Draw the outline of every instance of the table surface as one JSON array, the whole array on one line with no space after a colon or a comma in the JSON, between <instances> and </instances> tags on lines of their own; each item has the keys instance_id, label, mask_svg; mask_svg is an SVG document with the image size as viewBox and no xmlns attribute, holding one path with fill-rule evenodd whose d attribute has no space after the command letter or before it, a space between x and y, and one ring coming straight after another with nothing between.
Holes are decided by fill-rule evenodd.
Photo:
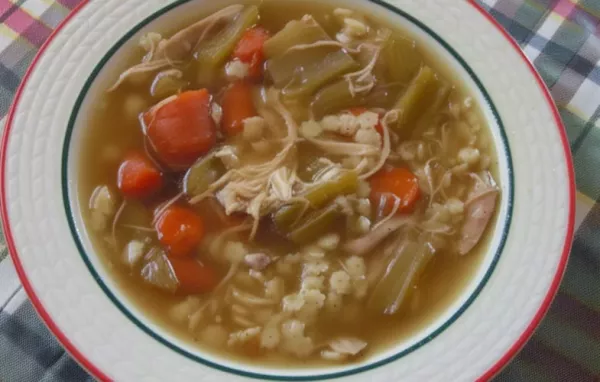
<instances>
[{"instance_id":1,"label":"table surface","mask_svg":"<svg viewBox=\"0 0 600 382\"><path fill-rule=\"evenodd\" d=\"M535 65L550 89L565 124L574 160L578 192L576 220L576 233L569 265L559 292L547 315L533 337L507 368L496 377L496 381L600 381L600 204L596 203L600 196L600 124L600 0L477 0L512 35ZM7 252L2 232L0 232L0 381L84 381L93 379L73 361L39 319L21 287ZM50 34L72 9L84 0L0 0L0 129L4 129L4 120L18 86L37 51Z\"/></svg>"}]
</instances>

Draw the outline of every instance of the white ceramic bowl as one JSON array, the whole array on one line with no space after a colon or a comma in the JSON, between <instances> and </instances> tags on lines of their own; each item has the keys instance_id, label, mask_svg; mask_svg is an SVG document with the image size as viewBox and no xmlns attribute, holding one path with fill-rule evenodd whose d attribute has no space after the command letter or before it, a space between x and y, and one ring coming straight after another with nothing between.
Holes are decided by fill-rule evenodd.
<instances>
[{"instance_id":1,"label":"white ceramic bowl","mask_svg":"<svg viewBox=\"0 0 600 382\"><path fill-rule=\"evenodd\" d=\"M1 164L2 216L10 251L24 286L41 317L66 348L88 371L101 380L140 381L184 380L213 381L246 379L309 380L343 377L350 381L449 381L487 380L501 369L522 346L545 313L557 289L564 270L572 238L574 207L574 183L569 148L557 111L539 76L513 41L474 2L450 0L392 0L384 1L346 0L349 6L361 8L377 17L399 23L441 56L484 106L499 157L502 198L499 217L483 265L462 294L434 323L397 346L357 365L319 369L275 369L233 362L192 348L163 331L126 300L95 255L82 223L76 195L76 168L89 102L112 81L115 66L123 65L119 53L131 49L145 31L162 29L193 13L221 7L233 1L192 0L107 0L82 3L42 48L17 95L3 136Z\"/></svg>"}]
</instances>

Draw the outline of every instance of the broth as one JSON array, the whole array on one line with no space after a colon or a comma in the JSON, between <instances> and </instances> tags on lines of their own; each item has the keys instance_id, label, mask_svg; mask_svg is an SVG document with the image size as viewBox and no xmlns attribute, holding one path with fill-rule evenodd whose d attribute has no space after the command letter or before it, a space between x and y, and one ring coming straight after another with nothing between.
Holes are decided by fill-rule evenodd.
<instances>
[{"instance_id":1,"label":"broth","mask_svg":"<svg viewBox=\"0 0 600 382\"><path fill-rule=\"evenodd\" d=\"M367 18L357 11L335 11L333 6L286 0L284 18L280 1L248 2L235 14L216 23L208 43L198 42L196 56L125 80L97 100L97 106L89 118L79 173L79 195L86 225L96 251L123 292L148 317L185 342L226 356L264 364L308 366L358 362L410 337L440 317L471 282L482 261L496 217L499 190L491 134L477 105L448 69L418 41L401 29ZM268 32L260 74L252 74L253 63L232 58L232 47L216 67L203 53L246 13L251 4L259 5L259 23L250 21L244 31L256 23ZM167 108L197 108L184 118L187 127L211 123L199 116L205 87L210 95L207 107L216 127L214 141L186 164L198 135L185 139L156 134L178 130L172 125L165 129ZM326 31L324 48L304 43L272 55L280 47L272 41L294 19L298 28ZM229 124L227 96L235 86L251 88L254 121L243 118L241 125ZM338 72L311 88L310 63L296 71L307 55L330 65L339 65ZM145 48L133 53L127 64L132 67L160 51L162 36L146 37ZM282 158L261 184L259 167ZM194 15L194 19L173 27L166 37L209 15ZM191 184L188 168L201 168L201 183ZM310 193L318 189L327 201L317 206ZM135 162L141 171L128 177L125 164ZM351 97L339 97L334 87L347 85ZM159 73L168 78L166 90L157 91ZM163 229L171 215L187 219ZM208 171L218 171L210 186L205 183ZM294 221L281 223L288 208ZM258 220L253 217L252 203L258 204ZM252 132L255 123L261 127L257 139ZM182 146L174 152L164 148L170 144ZM375 241L381 228L391 231ZM277 78L292 78L280 87ZM371 70L351 76L373 63ZM198 216L203 223L199 232L195 223ZM284 72L293 60L294 72ZM364 250L365 239L375 242ZM319 66L318 77L329 67ZM391 151L386 155L386 133ZM295 49L307 51L295 58ZM180 239L168 239L174 230ZM181 272L177 263L189 265ZM163 74L176 68L176 75ZM320 224L330 214L329 224Z\"/></svg>"}]
</instances>

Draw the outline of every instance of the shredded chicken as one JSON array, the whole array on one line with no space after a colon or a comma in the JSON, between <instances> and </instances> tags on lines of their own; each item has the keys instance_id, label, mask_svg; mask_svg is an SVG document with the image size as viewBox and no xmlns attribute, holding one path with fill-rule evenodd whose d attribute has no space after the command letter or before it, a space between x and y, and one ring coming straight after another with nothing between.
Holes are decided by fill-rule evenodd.
<instances>
[{"instance_id":1,"label":"shredded chicken","mask_svg":"<svg viewBox=\"0 0 600 382\"><path fill-rule=\"evenodd\" d=\"M147 73L149 73L161 70L170 66L168 59L162 58L164 59L152 60L147 62L143 62L128 69L121 74L115 84L106 91L111 92L118 88L122 83L132 76Z\"/></svg>"},{"instance_id":2,"label":"shredded chicken","mask_svg":"<svg viewBox=\"0 0 600 382\"><path fill-rule=\"evenodd\" d=\"M284 148L270 160L260 164L250 164L231 169L223 176L209 187L208 191L192 199L190 203L196 203L211 195L215 195L224 207L228 215L237 212L247 213L255 220L250 235L251 240L255 236L259 226L260 219L291 199L291 191L295 184L300 182L296 175L294 154L297 137L298 126L287 109L283 105L279 99L279 93L272 88L266 95L268 105L284 119L287 129L287 135L283 140Z\"/></svg>"},{"instance_id":3,"label":"shredded chicken","mask_svg":"<svg viewBox=\"0 0 600 382\"><path fill-rule=\"evenodd\" d=\"M371 60L365 67L358 71L344 75L344 79L348 82L351 95L354 97L359 94L365 94L370 92L375 85L375 78L372 72L379 58L382 47L380 46L374 46L365 44L362 46L374 48L373 56Z\"/></svg>"},{"instance_id":4,"label":"shredded chicken","mask_svg":"<svg viewBox=\"0 0 600 382\"><path fill-rule=\"evenodd\" d=\"M263 253L253 253L245 256L244 260L245 264L249 266L251 269L261 271L267 268L272 262L271 257Z\"/></svg>"},{"instance_id":5,"label":"shredded chicken","mask_svg":"<svg viewBox=\"0 0 600 382\"><path fill-rule=\"evenodd\" d=\"M412 219L409 217L395 217L387 221L366 235L357 239L347 242L343 247L346 252L357 256L361 256L365 255L376 247L380 243L391 234L404 226L412 223Z\"/></svg>"},{"instance_id":6,"label":"shredded chicken","mask_svg":"<svg viewBox=\"0 0 600 382\"><path fill-rule=\"evenodd\" d=\"M329 344L332 350L340 354L356 356L367 346L366 342L357 338L347 337L342 337L330 341Z\"/></svg>"},{"instance_id":7,"label":"shredded chicken","mask_svg":"<svg viewBox=\"0 0 600 382\"><path fill-rule=\"evenodd\" d=\"M169 67L173 67L189 59L190 55L199 44L203 41L216 25L226 20L230 20L243 10L243 5L232 5L221 10L180 31L167 40L161 40L157 46L150 45L152 54L146 56L145 61L130 68L121 74L116 82L108 91L113 91L119 87L123 82L133 75L143 73L151 73Z\"/></svg>"},{"instance_id":8,"label":"shredded chicken","mask_svg":"<svg viewBox=\"0 0 600 382\"><path fill-rule=\"evenodd\" d=\"M498 195L498 189L493 183L489 174L486 174L487 180L483 180L479 177L475 175L476 183L467 201L464 206L465 210L465 221L462 228L458 245L458 250L459 254L464 255L471 251L480 240L487 227L496 207L496 202Z\"/></svg>"}]
</instances>

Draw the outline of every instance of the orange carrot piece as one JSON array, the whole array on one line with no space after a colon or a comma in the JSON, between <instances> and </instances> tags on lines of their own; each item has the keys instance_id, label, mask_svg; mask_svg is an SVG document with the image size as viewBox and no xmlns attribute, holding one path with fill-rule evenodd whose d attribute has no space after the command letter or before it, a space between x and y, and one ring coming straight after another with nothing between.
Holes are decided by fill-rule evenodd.
<instances>
[{"instance_id":1,"label":"orange carrot piece","mask_svg":"<svg viewBox=\"0 0 600 382\"><path fill-rule=\"evenodd\" d=\"M219 279L214 269L208 266L203 264L192 258L180 258L170 257L169 261L176 278L179 283L177 290L178 293L188 294L207 293L213 290L218 285Z\"/></svg>"},{"instance_id":2,"label":"orange carrot piece","mask_svg":"<svg viewBox=\"0 0 600 382\"><path fill-rule=\"evenodd\" d=\"M216 126L210 114L210 93L205 89L183 92L173 100L153 111L148 112L143 116L147 126L147 136L159 158L171 167L184 168L191 165L200 157L213 148L216 143Z\"/></svg>"},{"instance_id":3,"label":"orange carrot piece","mask_svg":"<svg viewBox=\"0 0 600 382\"><path fill-rule=\"evenodd\" d=\"M252 98L252 88L248 83L242 82L236 82L226 89L221 100L221 104L223 112L221 124L224 131L228 136L233 136L243 132L243 120L257 115Z\"/></svg>"},{"instance_id":4,"label":"orange carrot piece","mask_svg":"<svg viewBox=\"0 0 600 382\"><path fill-rule=\"evenodd\" d=\"M117 181L118 187L125 197L132 198L146 198L157 192L161 189L163 182L161 173L151 161L143 154L139 152L133 152L128 154L120 166L118 172Z\"/></svg>"},{"instance_id":5,"label":"orange carrot piece","mask_svg":"<svg viewBox=\"0 0 600 382\"><path fill-rule=\"evenodd\" d=\"M368 111L368 109L364 107L354 107L348 110L355 116L359 116L364 113ZM375 127L376 131L381 135L383 135L383 127L381 123L381 119L380 117L379 121Z\"/></svg>"},{"instance_id":6,"label":"orange carrot piece","mask_svg":"<svg viewBox=\"0 0 600 382\"><path fill-rule=\"evenodd\" d=\"M375 206L379 206L382 200L384 201L383 213L387 214L392 212L396 201L396 196L400 201L398 212L401 213L410 212L420 197L420 190L417 177L408 170L404 168L385 168L375 174L369 179L371 188L371 193L370 197L372 202Z\"/></svg>"},{"instance_id":7,"label":"orange carrot piece","mask_svg":"<svg viewBox=\"0 0 600 382\"><path fill-rule=\"evenodd\" d=\"M205 233L204 222L195 212L190 209L174 205L165 210L158 218L155 227L160 242L171 257L187 257L199 245L203 238Z\"/></svg>"},{"instance_id":8,"label":"orange carrot piece","mask_svg":"<svg viewBox=\"0 0 600 382\"><path fill-rule=\"evenodd\" d=\"M247 30L244 34L234 50L233 57L237 58L241 61L250 65L249 72L249 76L253 78L260 78L262 74L264 63L264 44L270 37L269 32L264 28L257 26Z\"/></svg>"}]
</instances>

